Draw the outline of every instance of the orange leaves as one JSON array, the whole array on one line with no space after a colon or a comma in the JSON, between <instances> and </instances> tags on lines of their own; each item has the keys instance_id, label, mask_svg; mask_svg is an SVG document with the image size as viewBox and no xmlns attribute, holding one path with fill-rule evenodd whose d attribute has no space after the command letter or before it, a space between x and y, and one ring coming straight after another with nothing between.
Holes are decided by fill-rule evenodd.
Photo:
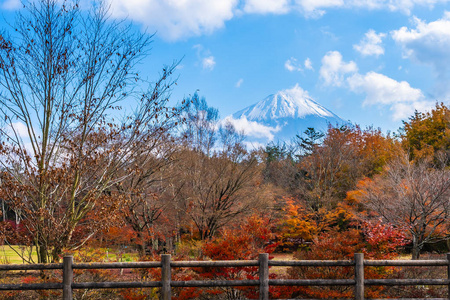
<instances>
[{"instance_id":1,"label":"orange leaves","mask_svg":"<svg viewBox=\"0 0 450 300\"><path fill-rule=\"evenodd\" d=\"M120 290L119 293L125 300L143 300L148 299L148 295L141 290L135 289L127 289L125 290Z\"/></svg>"},{"instance_id":2,"label":"orange leaves","mask_svg":"<svg viewBox=\"0 0 450 300\"><path fill-rule=\"evenodd\" d=\"M136 233L131 227L127 226L111 226L106 230L105 234L105 238L109 240L109 242L115 245L128 245L134 240L136 240Z\"/></svg>"},{"instance_id":3,"label":"orange leaves","mask_svg":"<svg viewBox=\"0 0 450 300\"><path fill-rule=\"evenodd\" d=\"M39 283L41 280L41 279L35 276L33 276L29 275L31 276L26 276L21 279L22 283L27 284Z\"/></svg>"},{"instance_id":4,"label":"orange leaves","mask_svg":"<svg viewBox=\"0 0 450 300\"><path fill-rule=\"evenodd\" d=\"M305 186L307 191L300 191L307 200L312 209L317 210L322 207L332 207L345 197L347 191L355 188L356 182L365 176L372 177L373 175L381 172L384 165L390 160L398 154L399 145L392 137L383 135L380 130L369 128L365 130L361 130L359 126L349 126L345 127L337 128L330 127L321 145L315 146L310 154L302 157L298 163L298 167L303 175L301 183Z\"/></svg>"},{"instance_id":5,"label":"orange leaves","mask_svg":"<svg viewBox=\"0 0 450 300\"><path fill-rule=\"evenodd\" d=\"M413 239L413 257L417 259L424 244L445 239L448 234L448 219L450 187L450 173L444 165L433 164L420 160L412 162L406 157L390 162L384 173L376 176L371 180L361 181L358 185L358 190L348 195L349 199L353 198L371 211L376 213L385 220L404 230Z\"/></svg>"},{"instance_id":6,"label":"orange leaves","mask_svg":"<svg viewBox=\"0 0 450 300\"><path fill-rule=\"evenodd\" d=\"M283 217L279 222L277 229L279 233L279 237L280 243L279 247L283 250L289 250L295 249L306 241L310 241L315 234L317 233L317 229L316 225L307 215L304 208L299 205L294 203L293 199L288 199L286 203L286 207L283 209L285 213Z\"/></svg>"},{"instance_id":7,"label":"orange leaves","mask_svg":"<svg viewBox=\"0 0 450 300\"><path fill-rule=\"evenodd\" d=\"M351 208L347 206L343 203L338 203L336 207L325 214L321 223L325 224L321 226L324 231L328 228L336 227L342 230L346 230L352 221L355 220L355 216L352 212Z\"/></svg>"},{"instance_id":8,"label":"orange leaves","mask_svg":"<svg viewBox=\"0 0 450 300\"><path fill-rule=\"evenodd\" d=\"M363 202L363 198L367 196L367 192L366 188L369 186L373 186L372 181L373 180L367 177L366 177L360 180L359 180L356 186L356 189L354 190L347 191L345 200L347 204L355 207L357 206L361 206Z\"/></svg>"},{"instance_id":9,"label":"orange leaves","mask_svg":"<svg viewBox=\"0 0 450 300\"><path fill-rule=\"evenodd\" d=\"M287 199L283 211L284 213L279 220L276 228L277 236L279 243L278 250L285 251L294 251L299 247L304 247L319 237L325 232L336 230L344 231L353 226L357 219L350 206L344 203L339 203L332 209L321 208L316 211L311 211L307 209L300 204L296 203L291 199Z\"/></svg>"},{"instance_id":10,"label":"orange leaves","mask_svg":"<svg viewBox=\"0 0 450 300\"><path fill-rule=\"evenodd\" d=\"M315 239L309 250L300 250L294 256L295 259L304 260L329 260L352 259L355 252L359 252L363 247L362 239L360 232L355 229L351 229L346 231L341 232L337 230L332 230L328 232L319 234ZM338 278L353 278L353 268L349 267L301 267L289 269L289 275L294 278L307 279ZM351 298L353 292L347 288L335 287L337 288L319 287L299 287L297 296L310 296L316 298L329 298L333 297L338 298Z\"/></svg>"}]
</instances>

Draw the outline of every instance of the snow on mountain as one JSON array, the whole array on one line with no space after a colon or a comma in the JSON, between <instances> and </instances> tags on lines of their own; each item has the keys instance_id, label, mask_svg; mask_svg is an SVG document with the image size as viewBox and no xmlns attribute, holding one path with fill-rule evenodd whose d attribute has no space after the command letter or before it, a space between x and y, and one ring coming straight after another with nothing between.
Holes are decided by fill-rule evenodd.
<instances>
[{"instance_id":1,"label":"snow on mountain","mask_svg":"<svg viewBox=\"0 0 450 300\"><path fill-rule=\"evenodd\" d=\"M244 116L249 120L256 121L274 120L284 118L303 118L309 115L315 115L319 117L338 117L316 102L309 96L307 92L296 85L294 88L281 91L275 94L270 95L261 101L233 114L233 118L238 119Z\"/></svg>"},{"instance_id":2,"label":"snow on mountain","mask_svg":"<svg viewBox=\"0 0 450 300\"><path fill-rule=\"evenodd\" d=\"M243 131L246 136L249 143L255 145L263 145L273 141L288 141L293 138L297 134L301 134L309 127L325 132L329 125L338 126L348 123L344 120L312 99L307 92L297 85L295 87L281 91L269 96L255 104L243 109L228 117L224 120L231 122L238 130Z\"/></svg>"}]
</instances>

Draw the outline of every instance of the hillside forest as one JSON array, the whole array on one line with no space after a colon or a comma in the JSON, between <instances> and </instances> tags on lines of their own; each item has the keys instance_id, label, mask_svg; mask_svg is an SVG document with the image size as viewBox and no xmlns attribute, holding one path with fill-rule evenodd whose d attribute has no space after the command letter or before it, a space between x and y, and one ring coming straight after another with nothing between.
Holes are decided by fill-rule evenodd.
<instances>
[{"instance_id":1,"label":"hillside forest","mask_svg":"<svg viewBox=\"0 0 450 300\"><path fill-rule=\"evenodd\" d=\"M44 0L26 3L11 30L0 35L0 199L1 203L0 240L5 245L22 245L24 250L16 252L27 263L59 262L66 253L74 254L76 260L101 261L111 252L119 259L132 253L137 260L155 260L162 253L171 253L175 259L255 259L259 253L288 254L295 259L351 259L354 252L364 252L366 259L388 259L405 255L417 260L424 254L449 252L450 184L450 108L439 102L430 112L415 112L396 133L385 133L373 127L365 128L350 124L338 127L331 124L325 133L312 128L299 133L289 141L273 143L261 148L246 148L244 135L228 123L221 121L218 110L209 105L197 92L178 103L172 103L169 92L177 86L173 74L178 62L161 68L158 79L150 83L139 76L138 63L148 55L152 36L134 31L130 24L109 20L108 10L100 5L90 12L81 11L77 3ZM255 296L254 288L199 289L189 288L173 293L179 299L223 297L229 299ZM344 287L334 289L305 287L289 288L271 289L272 297L319 297L323 296L350 297L352 291ZM221 270L195 270L173 274L182 280L205 278L257 278L254 269L225 271ZM345 268L335 272L291 268L288 272L272 276L296 278L349 277L352 271ZM373 278L388 276L399 278L405 274L385 266L368 271ZM125 299L151 299L153 291L119 292ZM374 297L383 295L385 287L371 287L368 293ZM143 281L160 276L147 271L138 274ZM113 275L99 272L90 275L97 278Z\"/></svg>"}]
</instances>

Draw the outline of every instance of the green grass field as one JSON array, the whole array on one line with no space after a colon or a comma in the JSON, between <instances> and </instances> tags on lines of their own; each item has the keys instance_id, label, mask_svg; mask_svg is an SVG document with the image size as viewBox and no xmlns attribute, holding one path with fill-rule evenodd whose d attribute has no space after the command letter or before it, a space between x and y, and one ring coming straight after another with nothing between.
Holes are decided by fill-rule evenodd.
<instances>
[{"instance_id":1,"label":"green grass field","mask_svg":"<svg viewBox=\"0 0 450 300\"><path fill-rule=\"evenodd\" d=\"M30 249L29 247L23 246L18 246L16 245L11 247L6 245L2 245L4 246L0 246L0 264L20 264L25 263L19 254L22 254L26 256L24 257L28 257ZM36 252L33 248L32 256L35 262L37 261L37 257Z\"/></svg>"},{"instance_id":2,"label":"green grass field","mask_svg":"<svg viewBox=\"0 0 450 300\"><path fill-rule=\"evenodd\" d=\"M22 252L26 257L28 257L30 249L29 247L15 245L11 247L6 245L2 245L4 246L0 246L0 264L21 264L26 263L21 257ZM137 253L122 253L121 260L114 250L103 248L96 248L97 255L100 254L101 258L98 259L98 262L102 262L111 261L111 262L118 261L128 262L133 261L137 261L138 257ZM37 256L35 248L33 248L32 256L35 263L37 263ZM87 254L75 255L75 260L84 260L83 257ZM89 248L80 252L88 252L93 249Z\"/></svg>"}]
</instances>

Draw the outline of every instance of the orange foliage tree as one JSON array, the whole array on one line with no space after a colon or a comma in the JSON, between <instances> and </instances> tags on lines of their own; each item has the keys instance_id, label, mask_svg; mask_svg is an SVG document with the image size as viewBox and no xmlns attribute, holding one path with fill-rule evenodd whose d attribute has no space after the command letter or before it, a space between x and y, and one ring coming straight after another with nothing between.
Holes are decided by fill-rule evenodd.
<instances>
[{"instance_id":1,"label":"orange foliage tree","mask_svg":"<svg viewBox=\"0 0 450 300\"><path fill-rule=\"evenodd\" d=\"M276 229L279 244L277 249L284 252L287 251L295 251L300 246L305 245L305 243L311 241L317 233L318 229L312 216L302 205L298 204L291 198L286 200L286 203L282 210L282 215L277 224Z\"/></svg>"},{"instance_id":2,"label":"orange foliage tree","mask_svg":"<svg viewBox=\"0 0 450 300\"><path fill-rule=\"evenodd\" d=\"M300 181L304 188L303 197L314 211L324 206L333 207L336 203L345 198L347 190L354 189L358 180L365 176L372 176L381 171L384 164L397 154L396 149L400 147L397 142L389 136L384 136L379 129L369 128L365 130L361 130L359 126L345 126L338 128L330 127L322 143L313 147L309 155L302 156L298 164L299 174L303 174L303 180Z\"/></svg>"}]
</instances>

